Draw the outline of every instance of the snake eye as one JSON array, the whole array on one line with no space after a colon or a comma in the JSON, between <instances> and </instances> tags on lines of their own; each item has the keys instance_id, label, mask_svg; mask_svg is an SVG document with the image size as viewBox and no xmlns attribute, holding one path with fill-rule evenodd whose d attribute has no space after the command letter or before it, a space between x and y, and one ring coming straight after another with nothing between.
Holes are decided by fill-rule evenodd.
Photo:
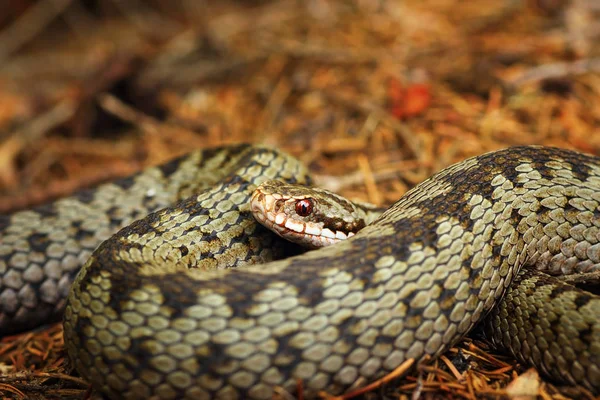
<instances>
[{"instance_id":1,"label":"snake eye","mask_svg":"<svg viewBox=\"0 0 600 400\"><path fill-rule=\"evenodd\" d=\"M298 215L302 217L305 217L311 214L313 210L313 203L312 199L303 199L298 201L297 201L295 206L295 210Z\"/></svg>"}]
</instances>

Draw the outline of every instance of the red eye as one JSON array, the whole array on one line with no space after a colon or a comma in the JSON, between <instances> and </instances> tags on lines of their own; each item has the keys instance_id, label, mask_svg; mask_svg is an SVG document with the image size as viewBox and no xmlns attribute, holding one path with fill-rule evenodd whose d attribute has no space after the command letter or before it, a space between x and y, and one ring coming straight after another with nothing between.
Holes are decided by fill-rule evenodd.
<instances>
[{"instance_id":1,"label":"red eye","mask_svg":"<svg viewBox=\"0 0 600 400\"><path fill-rule=\"evenodd\" d=\"M297 201L295 206L295 210L298 215L302 217L305 217L311 214L313 210L313 201L310 199L303 199L298 201Z\"/></svg>"}]
</instances>

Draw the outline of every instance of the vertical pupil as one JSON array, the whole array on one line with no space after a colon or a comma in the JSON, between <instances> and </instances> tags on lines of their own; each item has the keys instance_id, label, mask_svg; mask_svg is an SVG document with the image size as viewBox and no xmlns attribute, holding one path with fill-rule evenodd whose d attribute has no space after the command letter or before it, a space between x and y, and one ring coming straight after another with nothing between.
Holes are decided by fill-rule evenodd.
<instances>
[{"instance_id":1,"label":"vertical pupil","mask_svg":"<svg viewBox=\"0 0 600 400\"><path fill-rule=\"evenodd\" d=\"M300 216L305 216L309 215L312 211L312 201L308 199L304 199L299 201L296 203L296 213Z\"/></svg>"}]
</instances>

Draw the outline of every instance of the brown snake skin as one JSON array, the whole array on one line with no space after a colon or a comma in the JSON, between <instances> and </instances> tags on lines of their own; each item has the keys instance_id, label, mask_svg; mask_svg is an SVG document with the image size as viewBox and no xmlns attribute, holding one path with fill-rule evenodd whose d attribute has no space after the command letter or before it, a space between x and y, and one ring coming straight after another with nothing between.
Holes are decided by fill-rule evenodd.
<instances>
[{"instance_id":1,"label":"brown snake skin","mask_svg":"<svg viewBox=\"0 0 600 400\"><path fill-rule=\"evenodd\" d=\"M600 297L563 283L551 276L600 269L600 158L548 147L517 147L482 155L448 167L406 194L373 223L345 242L291 258L262 264L278 256L279 242L250 217L248 201L254 187L266 179L305 182L307 172L293 157L259 146L238 145L198 152L164 166L151 169L129 179L36 210L17 213L0 221L1 332L33 325L28 318L42 308L58 314L77 261L93 246L95 227L107 228L138 218L141 212L171 205L125 227L97 248L73 283L64 314L65 340L69 355L79 373L109 398L270 398L276 385L292 391L301 378L308 398L323 390L338 394L353 385L367 383L398 367L405 359L440 355L485 317L485 328L493 342L560 383L581 385L595 393L600 393ZM53 279L58 292L50 299L42 286ZM34 265L42 270L34 282L26 272ZM47 271L50 262L60 264L52 278ZM20 295L26 285L33 294Z\"/></svg>"}]
</instances>

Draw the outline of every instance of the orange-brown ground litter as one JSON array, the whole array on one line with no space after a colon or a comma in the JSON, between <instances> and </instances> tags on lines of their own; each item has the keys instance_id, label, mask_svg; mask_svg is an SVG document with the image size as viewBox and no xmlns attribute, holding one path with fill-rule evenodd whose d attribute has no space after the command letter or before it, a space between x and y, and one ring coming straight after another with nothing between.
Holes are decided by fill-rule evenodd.
<instances>
[{"instance_id":1,"label":"orange-brown ground litter","mask_svg":"<svg viewBox=\"0 0 600 400\"><path fill-rule=\"evenodd\" d=\"M159 1L116 1L22 0L10 3L0 22L0 212L7 213L69 194L77 189L129 174L197 148L241 141L272 144L296 155L310 167L320 185L356 199L387 205L437 170L470 156L512 145L545 143L600 155L600 11L592 0L471 1L449 0L379 1L231 1L227 2ZM350 393L367 399L450 398L592 398L588 392L572 388L561 391L508 357L495 353L480 339L466 339L441 358L400 377L386 377L365 392ZM96 395L69 367L63 347L60 324L0 340L0 397L19 399L89 398ZM295 398L281 389L280 399Z\"/></svg>"}]
</instances>

